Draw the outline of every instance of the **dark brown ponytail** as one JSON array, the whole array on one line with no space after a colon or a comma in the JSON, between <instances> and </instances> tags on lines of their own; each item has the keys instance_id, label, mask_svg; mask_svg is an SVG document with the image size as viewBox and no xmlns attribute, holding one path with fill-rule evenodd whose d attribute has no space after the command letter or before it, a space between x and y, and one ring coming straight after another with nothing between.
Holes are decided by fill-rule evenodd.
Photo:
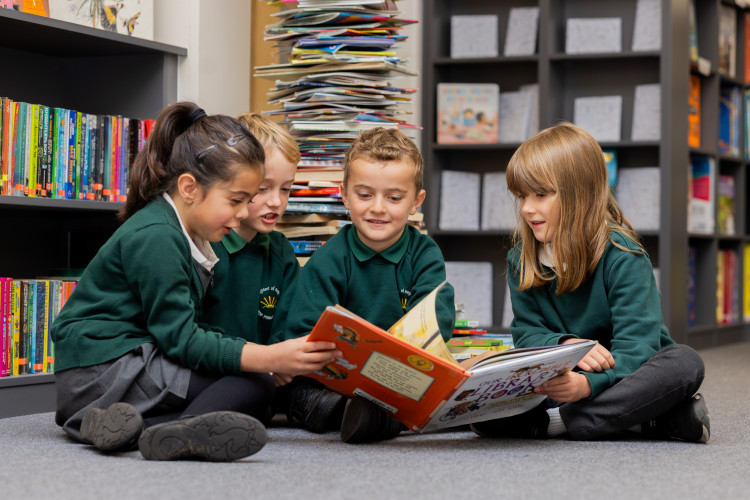
<instances>
[{"instance_id":1,"label":"dark brown ponytail","mask_svg":"<svg viewBox=\"0 0 750 500\"><path fill-rule=\"evenodd\" d=\"M137 155L129 175L130 186L126 203L119 214L120 220L126 220L162 193L171 191L181 174L190 173L195 177L199 185L206 189L219 182L231 180L239 168L251 168L259 171L263 177L265 157L262 146L242 122L229 116L221 115L207 115L196 104L189 102L178 102L165 108L158 116L146 145Z\"/></svg>"}]
</instances>

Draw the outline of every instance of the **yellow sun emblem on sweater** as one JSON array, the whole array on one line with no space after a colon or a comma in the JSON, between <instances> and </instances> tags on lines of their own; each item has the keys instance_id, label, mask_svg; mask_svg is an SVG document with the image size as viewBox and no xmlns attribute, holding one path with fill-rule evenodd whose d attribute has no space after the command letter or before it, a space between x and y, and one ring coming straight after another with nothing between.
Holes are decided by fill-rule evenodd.
<instances>
[{"instance_id":1,"label":"yellow sun emblem on sweater","mask_svg":"<svg viewBox=\"0 0 750 500\"><path fill-rule=\"evenodd\" d=\"M406 298L401 298L401 303L402 309L406 309L408 299Z\"/></svg>"},{"instance_id":2,"label":"yellow sun emblem on sweater","mask_svg":"<svg viewBox=\"0 0 750 500\"><path fill-rule=\"evenodd\" d=\"M271 308L275 308L278 301L278 297L265 297L260 300L260 301L261 306L266 309Z\"/></svg>"}]
</instances>

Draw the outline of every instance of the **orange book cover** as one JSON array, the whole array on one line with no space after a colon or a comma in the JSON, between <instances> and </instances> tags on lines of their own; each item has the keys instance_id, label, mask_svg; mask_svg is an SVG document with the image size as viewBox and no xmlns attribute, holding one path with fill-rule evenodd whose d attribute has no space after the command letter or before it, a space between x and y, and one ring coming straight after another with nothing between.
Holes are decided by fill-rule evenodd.
<instances>
[{"instance_id":1,"label":"orange book cover","mask_svg":"<svg viewBox=\"0 0 750 500\"><path fill-rule=\"evenodd\" d=\"M450 354L437 326L435 302L441 284L387 331L380 328L337 305L326 308L307 340L326 340L335 342L343 355L319 371L308 374L333 390L350 397L358 396L370 400L416 433L518 414L539 404L545 398L533 392L534 387L573 368L596 342L590 341L564 345L490 352L458 364Z\"/></svg>"},{"instance_id":2,"label":"orange book cover","mask_svg":"<svg viewBox=\"0 0 750 500\"><path fill-rule=\"evenodd\" d=\"M688 119L688 144L690 147L699 148L701 143L701 126L700 122L701 118L701 86L700 77L696 75L690 75L689 86Z\"/></svg>"}]
</instances>

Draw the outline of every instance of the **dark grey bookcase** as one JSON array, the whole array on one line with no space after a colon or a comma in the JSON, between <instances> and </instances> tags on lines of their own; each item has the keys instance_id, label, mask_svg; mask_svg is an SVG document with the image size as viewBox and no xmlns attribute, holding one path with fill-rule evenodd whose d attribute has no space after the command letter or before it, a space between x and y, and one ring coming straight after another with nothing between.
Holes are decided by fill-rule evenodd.
<instances>
[{"instance_id":1,"label":"dark grey bookcase","mask_svg":"<svg viewBox=\"0 0 750 500\"><path fill-rule=\"evenodd\" d=\"M631 52L636 5L636 0L605 2L598 0L477 0L466 2L447 0L425 0L423 20L423 83L422 90L423 120L422 151L425 159L428 196L424 209L429 233L436 240L448 261L490 261L493 265L493 325L483 325L499 331L502 319L505 288L506 255L511 243L509 232L439 230L439 220L441 171L458 170L480 173L502 171L519 144L445 145L436 143L436 87L438 83L497 83L501 90L516 90L522 84L539 83L539 120L541 129L563 120L573 121L573 105L576 97L622 94L622 141L600 145L617 151L619 168L661 167L660 230L640 233L654 265L659 269L663 316L675 340L698 348L750 339L750 328L742 321L729 325L716 324L716 253L723 248L733 248L739 253L737 284L742 285L742 246L749 241L745 195L750 186L750 178L744 173L749 163L741 158L727 158L717 153L719 85L731 82L745 88L743 82L716 74L718 35L718 7L722 3L734 6L740 14L744 10L725 0L697 0L701 55L713 61L713 74L703 78L702 121L703 147L694 152L687 144L688 80L691 70L689 54L689 2L685 0L662 0L662 42L660 51ZM450 20L452 15L497 14L499 46L502 55L510 8L536 5L540 9L538 47L534 56L457 59L450 59ZM701 235L687 233L687 169L690 155L698 152L716 158L719 172L735 175L737 236ZM622 18L622 53L573 55L565 53L565 26L568 18L595 18L615 17ZM661 89L661 140L648 142L630 140L635 84L658 83ZM697 325L688 328L687 315L688 244L698 246ZM744 75L743 49L744 31L742 16L738 15L738 75Z\"/></svg>"},{"instance_id":2,"label":"dark grey bookcase","mask_svg":"<svg viewBox=\"0 0 750 500\"><path fill-rule=\"evenodd\" d=\"M179 57L187 55L187 49L0 8L0 57L3 67L0 83L0 95L17 100L97 114L111 114L142 119L154 118L163 107L177 100L177 74ZM0 276L23 278L54 275L65 269L85 267L100 247L118 226L116 214L122 204L115 203L0 196L0 226L4 235L0 238ZM49 373L0 378L0 418L55 410L54 375Z\"/></svg>"}]
</instances>

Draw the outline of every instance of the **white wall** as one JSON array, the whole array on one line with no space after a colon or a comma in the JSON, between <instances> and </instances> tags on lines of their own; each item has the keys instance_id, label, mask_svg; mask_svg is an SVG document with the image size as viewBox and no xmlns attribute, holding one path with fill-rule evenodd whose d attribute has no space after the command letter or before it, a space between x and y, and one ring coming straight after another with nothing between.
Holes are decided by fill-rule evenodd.
<instances>
[{"instance_id":1,"label":"white wall","mask_svg":"<svg viewBox=\"0 0 750 500\"><path fill-rule=\"evenodd\" d=\"M154 41L188 48L188 56L180 60L178 99L195 101L210 114L222 113L234 116L247 111L249 106L250 70L250 0L156 0L154 4Z\"/></svg>"}]
</instances>

